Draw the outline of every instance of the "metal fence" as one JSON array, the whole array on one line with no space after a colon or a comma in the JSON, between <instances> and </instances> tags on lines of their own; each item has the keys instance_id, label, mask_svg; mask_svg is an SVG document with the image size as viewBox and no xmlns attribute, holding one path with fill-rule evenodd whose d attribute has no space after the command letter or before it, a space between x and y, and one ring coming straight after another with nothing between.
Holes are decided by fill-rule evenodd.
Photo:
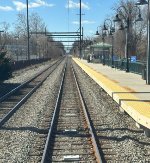
<instances>
[{"instance_id":1,"label":"metal fence","mask_svg":"<svg viewBox=\"0 0 150 163\"><path fill-rule=\"evenodd\" d=\"M134 62L130 62L129 60L129 72L130 72L142 75L142 77L145 81L146 77L146 62L139 62L141 61ZM114 65L113 67L117 69L124 70L125 72L126 68L126 61L124 60L114 60ZM106 60L98 59L93 59L92 62L95 63L99 63L104 64L110 66L112 66L112 62L109 58L109 60L104 59Z\"/></svg>"},{"instance_id":2,"label":"metal fence","mask_svg":"<svg viewBox=\"0 0 150 163\"><path fill-rule=\"evenodd\" d=\"M18 70L26 67L32 65L37 64L48 61L49 60L51 59L49 58L44 58L40 59L35 59L27 60L23 60L12 62L11 61L11 65L12 71Z\"/></svg>"}]
</instances>

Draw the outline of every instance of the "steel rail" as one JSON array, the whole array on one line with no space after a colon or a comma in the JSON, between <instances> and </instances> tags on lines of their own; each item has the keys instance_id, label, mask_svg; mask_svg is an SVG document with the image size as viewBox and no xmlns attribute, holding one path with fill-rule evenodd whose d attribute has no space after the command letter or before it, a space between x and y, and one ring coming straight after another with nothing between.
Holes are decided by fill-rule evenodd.
<instances>
[{"instance_id":1,"label":"steel rail","mask_svg":"<svg viewBox=\"0 0 150 163\"><path fill-rule=\"evenodd\" d=\"M22 88L36 78L46 71L53 66L59 62L61 60L56 61L54 64L53 64L45 69L41 71L34 76L29 79L28 80L24 82L20 85L15 88L0 98L0 103L8 97L19 90L20 89Z\"/></svg>"},{"instance_id":2,"label":"steel rail","mask_svg":"<svg viewBox=\"0 0 150 163\"><path fill-rule=\"evenodd\" d=\"M75 81L77 88L80 99L84 113L86 120L86 121L88 125L89 131L91 135L92 144L94 149L95 154L97 163L102 163L102 158L101 158L99 150L97 145L96 140L92 127L90 120L90 118L87 112L86 105L85 107L85 102L80 89L76 76L74 70L72 66L72 70L74 75Z\"/></svg>"},{"instance_id":3,"label":"steel rail","mask_svg":"<svg viewBox=\"0 0 150 163\"><path fill-rule=\"evenodd\" d=\"M48 154L48 149L50 146L50 139L52 135L52 131L54 127L54 123L56 122L56 118L57 118L59 112L59 108L61 100L63 88L65 76L66 67L65 65L63 76L61 82L60 89L59 87L59 92L57 98L55 107L53 115L51 122L50 127L47 138L43 154L42 158L41 163L45 163L47 162ZM80 89L78 85L78 84L73 68L72 68L75 80L75 81L79 95L83 109L87 124L88 124L89 132L91 134L92 138L91 138L94 151L94 152L96 159L97 163L102 163L102 161L98 148L95 138L90 122L89 117L87 113L86 107L85 107L82 95L80 91Z\"/></svg>"},{"instance_id":4,"label":"steel rail","mask_svg":"<svg viewBox=\"0 0 150 163\"><path fill-rule=\"evenodd\" d=\"M0 121L0 126L1 128L3 124L13 115L20 106L24 104L27 99L38 89L47 78L57 67L57 66L56 63L54 64L53 65L53 66L56 65L54 66L56 66L52 71L45 76L47 77L43 77L45 78L37 84L32 90L29 90L31 91L27 93L29 94L27 94L13 107ZM57 63L58 64L62 63L61 62L62 60L59 60L60 62L58 62ZM52 67L51 65L47 70ZM44 73L46 71L45 69ZM20 88L22 88L21 86Z\"/></svg>"},{"instance_id":5,"label":"steel rail","mask_svg":"<svg viewBox=\"0 0 150 163\"><path fill-rule=\"evenodd\" d=\"M56 117L56 116L58 113L58 111L61 99L63 87L65 76L66 69L67 63L66 63L64 68L62 77L61 82L59 89L59 92L57 98L55 107L53 115L51 122L50 127L47 138L46 143L44 149L43 155L42 158L41 163L46 163L46 159L48 154L48 150L50 142L50 138L52 134L52 132L54 125Z\"/></svg>"}]
</instances>

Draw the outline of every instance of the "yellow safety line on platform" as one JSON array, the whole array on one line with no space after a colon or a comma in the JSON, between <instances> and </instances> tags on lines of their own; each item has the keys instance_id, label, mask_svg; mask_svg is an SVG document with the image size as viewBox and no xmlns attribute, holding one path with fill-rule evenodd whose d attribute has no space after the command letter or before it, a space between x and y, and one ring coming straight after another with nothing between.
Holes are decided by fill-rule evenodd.
<instances>
[{"instance_id":1,"label":"yellow safety line on platform","mask_svg":"<svg viewBox=\"0 0 150 163\"><path fill-rule=\"evenodd\" d=\"M121 107L123 109L137 122L142 125L150 129L150 103L141 101L141 100L131 93L126 89L117 84L117 82L115 82L99 72L98 72L92 68L91 68L83 63L81 60L74 58L73 59L88 75L95 81L111 96Z\"/></svg>"}]
</instances>

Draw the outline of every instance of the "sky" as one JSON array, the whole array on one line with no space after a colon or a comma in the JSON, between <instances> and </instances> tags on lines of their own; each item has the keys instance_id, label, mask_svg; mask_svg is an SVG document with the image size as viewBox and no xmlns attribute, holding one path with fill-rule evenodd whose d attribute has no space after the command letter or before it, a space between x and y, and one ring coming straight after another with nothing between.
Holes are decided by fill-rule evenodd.
<instances>
[{"instance_id":1,"label":"sky","mask_svg":"<svg viewBox=\"0 0 150 163\"><path fill-rule=\"evenodd\" d=\"M28 0L29 4L29 14L33 12L35 12L39 14L44 21L46 25L49 32L69 32L67 31L73 32L78 30L79 28L79 0ZM104 20L109 17L110 17L115 14L112 8L119 1L117 0L82 0L82 25L84 29L84 35L90 37L96 32L98 26L103 24ZM17 19L16 14L22 12L26 13L26 0L0 0L0 23L6 21L4 22L9 22L11 26L11 30L13 30L13 26L15 23ZM0 25L0 30L2 30L1 27Z\"/></svg>"}]
</instances>

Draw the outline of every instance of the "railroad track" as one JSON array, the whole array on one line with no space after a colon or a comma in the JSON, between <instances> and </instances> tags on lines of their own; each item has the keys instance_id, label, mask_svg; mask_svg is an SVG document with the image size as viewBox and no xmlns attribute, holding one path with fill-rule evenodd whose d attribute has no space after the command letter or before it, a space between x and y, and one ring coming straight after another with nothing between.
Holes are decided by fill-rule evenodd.
<instances>
[{"instance_id":1,"label":"railroad track","mask_svg":"<svg viewBox=\"0 0 150 163\"><path fill-rule=\"evenodd\" d=\"M0 99L0 127L10 118L23 103L37 90L46 79L57 67L62 61L62 59L57 61L56 62L34 76L27 81L21 84L20 85L9 92L2 97Z\"/></svg>"},{"instance_id":2,"label":"railroad track","mask_svg":"<svg viewBox=\"0 0 150 163\"><path fill-rule=\"evenodd\" d=\"M98 94L99 103L101 103L101 106L98 105L96 97L92 93L88 93L90 94L90 98L86 91L86 87L84 89L84 85L88 84L86 83L91 83L93 82L92 79L87 80L87 78L89 78L87 74L85 72L85 77L82 78L80 73L82 72L83 73L81 68L73 61L73 68L74 66L76 76L79 81L79 85L82 90L82 93L84 97L85 103L89 116L91 120L91 125L93 128L93 129L98 141L100 154L101 154L102 162L111 162L109 163L118 162L127 162L123 160L126 159L120 156L119 158L117 148L114 148L113 144L116 140L117 142L117 136L111 137L109 132L108 134L109 127L105 127L105 125L107 126L104 121L107 119L105 114L103 113L105 109L105 105L103 101L110 101L109 98L110 98L107 94L103 93L103 89L99 90L99 88L96 89L98 90L92 89L91 92L101 91L101 95ZM87 87L88 87L89 85L90 89L96 87L97 84L94 81L94 84L89 84ZM82 82L83 78L86 78L87 82L84 83ZM109 117L112 111L111 112L111 108L107 115ZM108 106L111 107L111 106L112 105ZM90 102L93 101L95 102ZM110 129L111 131L111 126ZM113 132L113 127L112 130Z\"/></svg>"},{"instance_id":3,"label":"railroad track","mask_svg":"<svg viewBox=\"0 0 150 163\"><path fill-rule=\"evenodd\" d=\"M11 78L7 81L7 80L1 83L0 84L0 98L9 92L14 89L25 81L26 81L42 70L44 66L47 66L43 69L47 69L45 68L48 67L57 61L55 60L51 60L53 61L49 61L49 62L36 65L32 65L25 68L26 69L21 69L18 71L14 71L13 73L13 77ZM22 74L22 78L20 80L20 78Z\"/></svg>"},{"instance_id":4,"label":"railroad track","mask_svg":"<svg viewBox=\"0 0 150 163\"><path fill-rule=\"evenodd\" d=\"M42 163L51 162L92 162L92 163L101 162L101 159L96 141L90 122L88 114L87 114L83 99L79 89L78 84L76 80L70 60L66 66L64 71L58 96L52 119L45 146L44 151L42 158Z\"/></svg>"}]
</instances>

